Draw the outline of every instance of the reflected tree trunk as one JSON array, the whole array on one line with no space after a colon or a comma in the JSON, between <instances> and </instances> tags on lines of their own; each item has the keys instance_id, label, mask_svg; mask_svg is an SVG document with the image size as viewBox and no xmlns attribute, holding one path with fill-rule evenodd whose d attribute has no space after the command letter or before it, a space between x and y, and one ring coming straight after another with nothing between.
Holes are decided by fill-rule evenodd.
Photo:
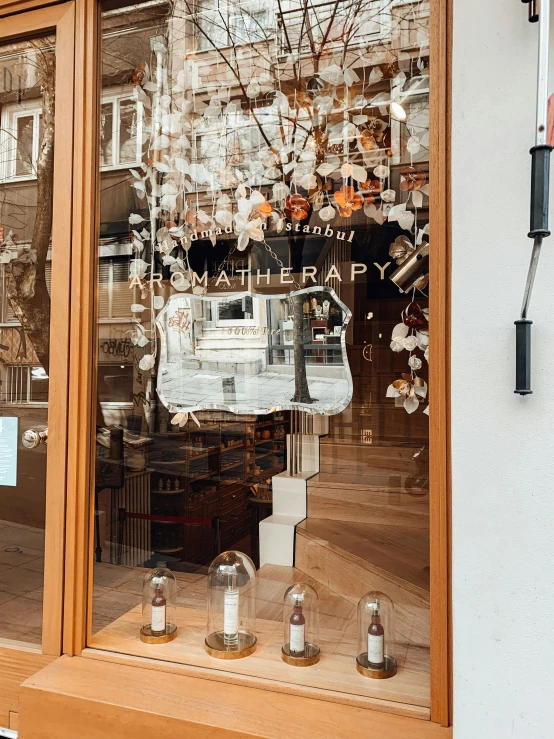
<instances>
[{"instance_id":1,"label":"reflected tree trunk","mask_svg":"<svg viewBox=\"0 0 554 739\"><path fill-rule=\"evenodd\" d=\"M32 344L38 359L47 374L49 370L50 300L46 282L46 262L51 239L53 207L54 147L55 86L55 53L42 51L39 55L40 84L42 89L42 132L36 165L37 191L37 206L30 250L26 250L6 266L6 292L14 312L22 326L27 338Z\"/></svg>"},{"instance_id":2,"label":"reflected tree trunk","mask_svg":"<svg viewBox=\"0 0 554 739\"><path fill-rule=\"evenodd\" d=\"M290 402L310 404L316 401L311 398L307 378L307 372L304 348L303 313L303 304L304 296L300 294L292 297L293 311L293 336L294 358L295 393Z\"/></svg>"}]
</instances>

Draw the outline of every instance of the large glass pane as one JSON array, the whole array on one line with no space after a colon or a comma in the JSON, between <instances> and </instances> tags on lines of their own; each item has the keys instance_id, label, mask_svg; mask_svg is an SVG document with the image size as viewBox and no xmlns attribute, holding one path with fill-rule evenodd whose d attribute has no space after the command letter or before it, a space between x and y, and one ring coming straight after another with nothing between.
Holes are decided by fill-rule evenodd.
<instances>
[{"instance_id":1,"label":"large glass pane","mask_svg":"<svg viewBox=\"0 0 554 739\"><path fill-rule=\"evenodd\" d=\"M180 2L107 7L103 15L103 101L117 100L120 148L137 139L141 154L129 169L102 172L98 263L99 343L93 646L152 656L141 643L141 583L146 570L163 563L177 578L178 649L167 644L163 658L203 666L207 568L214 557L228 548L244 552L257 566L259 654L271 655L271 674L257 654L224 663L224 670L402 703L429 706L428 422L427 408L429 217L429 0L301 0ZM327 669L290 670L281 660L283 597L288 586L304 579L321 600L321 650ZM381 596L385 629L396 627L385 643L397 645L386 663L399 678L375 680L357 669L356 604L368 609ZM397 618L384 617L392 600Z\"/></svg>"},{"instance_id":2,"label":"large glass pane","mask_svg":"<svg viewBox=\"0 0 554 739\"><path fill-rule=\"evenodd\" d=\"M50 316L51 233L53 208L55 40L50 36L27 42L0 44L0 65L3 82L0 86L0 289L1 311L0 336L0 638L41 644L42 618L48 403Z\"/></svg>"}]
</instances>

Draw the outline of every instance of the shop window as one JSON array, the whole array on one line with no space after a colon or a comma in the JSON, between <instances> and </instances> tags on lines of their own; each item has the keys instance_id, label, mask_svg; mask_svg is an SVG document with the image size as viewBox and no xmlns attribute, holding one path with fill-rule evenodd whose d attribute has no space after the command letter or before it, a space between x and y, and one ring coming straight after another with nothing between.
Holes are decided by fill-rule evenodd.
<instances>
[{"instance_id":1,"label":"shop window","mask_svg":"<svg viewBox=\"0 0 554 739\"><path fill-rule=\"evenodd\" d=\"M377 699L408 715L429 710L429 433L427 412L429 216L429 57L427 0L400 0L220 3L202 0L191 8L187 3L106 8L103 18L103 80L129 84L142 104L141 164L132 180L116 183L118 197L102 197L100 217L104 234L133 232L133 253L119 260L107 234L98 255L99 355L97 395L103 442L97 456L107 466L114 439L123 437L117 469L123 476L97 476L94 584L103 586L94 599L91 647L156 658L154 644L164 642L163 660L205 666L204 647L213 659L235 652L222 666L227 674L276 680L293 693L306 685L347 702ZM173 593L157 587L142 603L141 585L147 570L170 569L178 583L174 615ZM116 107L107 104L105 86L101 112L103 167L110 166L107 132L115 132ZM255 578L256 626L247 626L248 644L241 638L241 598L251 597ZM217 613L204 640L207 613Z\"/></svg>"}]
</instances>

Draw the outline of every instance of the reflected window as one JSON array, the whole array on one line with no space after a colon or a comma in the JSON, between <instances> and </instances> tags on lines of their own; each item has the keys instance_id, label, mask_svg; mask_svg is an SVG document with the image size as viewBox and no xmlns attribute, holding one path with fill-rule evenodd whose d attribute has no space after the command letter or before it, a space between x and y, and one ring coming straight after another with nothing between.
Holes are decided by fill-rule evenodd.
<instances>
[{"instance_id":1,"label":"reflected window","mask_svg":"<svg viewBox=\"0 0 554 739\"><path fill-rule=\"evenodd\" d=\"M99 269L98 302L99 318L107 320L112 319L128 319L135 290L129 288L129 261L124 259L117 260L107 259L100 262Z\"/></svg>"},{"instance_id":2,"label":"reflected window","mask_svg":"<svg viewBox=\"0 0 554 739\"><path fill-rule=\"evenodd\" d=\"M23 103L3 106L0 122L0 176L1 180L12 179L27 179L35 177L35 168L38 155L41 127L40 120L42 111L36 101L29 103Z\"/></svg>"},{"instance_id":3,"label":"reflected window","mask_svg":"<svg viewBox=\"0 0 554 739\"><path fill-rule=\"evenodd\" d=\"M197 28L198 50L209 50L232 46L241 46L270 39L274 36L275 16L271 6L261 0L252 0L242 3L236 1L226 2L219 0L200 0L197 6L197 12L193 18L193 23Z\"/></svg>"},{"instance_id":4,"label":"reflected window","mask_svg":"<svg viewBox=\"0 0 554 739\"><path fill-rule=\"evenodd\" d=\"M258 305L254 306L253 300L251 296L245 296L236 300L222 301L215 304L216 326L241 325L247 326L254 325L258 322Z\"/></svg>"},{"instance_id":5,"label":"reflected window","mask_svg":"<svg viewBox=\"0 0 554 739\"><path fill-rule=\"evenodd\" d=\"M141 104L129 94L128 89L124 91L119 90L110 91L102 96L101 117L100 121L101 155L101 165L103 169L121 167L140 164L141 158L141 144L143 117Z\"/></svg>"},{"instance_id":6,"label":"reflected window","mask_svg":"<svg viewBox=\"0 0 554 739\"><path fill-rule=\"evenodd\" d=\"M101 109L100 154L102 169L117 168L140 164L141 158L142 116L142 105L129 94L129 90L118 89L103 96ZM0 147L0 179L31 179L36 177L35 167L38 155L42 129L42 118L39 100L30 102L4 106L1 114Z\"/></svg>"}]
</instances>

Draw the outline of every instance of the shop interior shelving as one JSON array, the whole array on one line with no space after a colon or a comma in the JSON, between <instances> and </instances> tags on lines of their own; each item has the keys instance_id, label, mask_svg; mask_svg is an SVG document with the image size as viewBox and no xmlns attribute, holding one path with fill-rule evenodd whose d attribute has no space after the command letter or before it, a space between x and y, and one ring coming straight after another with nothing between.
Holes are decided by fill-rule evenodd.
<instances>
[{"instance_id":1,"label":"shop interior shelving","mask_svg":"<svg viewBox=\"0 0 554 739\"><path fill-rule=\"evenodd\" d=\"M190 423L182 430L150 434L152 441L149 448L148 465L153 471L151 477L151 511L154 515L200 519L220 518L220 548L227 548L244 537L248 532L247 497L253 484L264 481L286 468L286 435L288 431L288 418L286 413L276 413L269 416L250 416L238 417L222 412L196 413L200 427ZM201 564L207 564L215 554L216 543L212 527L206 524L157 521L151 521L151 545L155 553L170 556L175 560Z\"/></svg>"}]
</instances>

